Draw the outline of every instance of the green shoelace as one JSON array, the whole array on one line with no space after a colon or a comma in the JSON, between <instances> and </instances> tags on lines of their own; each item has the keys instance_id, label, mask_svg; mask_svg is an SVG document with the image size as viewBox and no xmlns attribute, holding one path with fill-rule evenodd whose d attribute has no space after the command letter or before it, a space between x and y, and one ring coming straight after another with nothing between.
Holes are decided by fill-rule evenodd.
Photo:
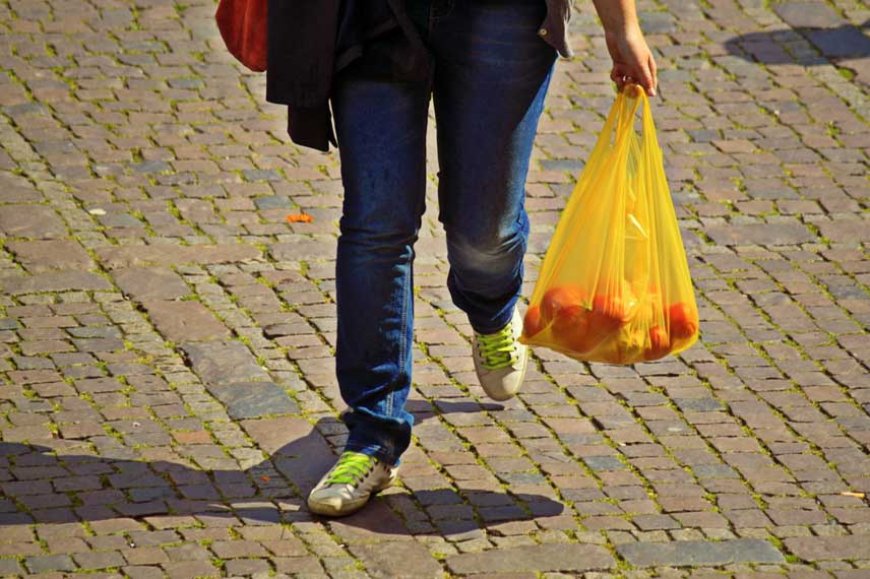
<instances>
[{"instance_id":1,"label":"green shoelace","mask_svg":"<svg viewBox=\"0 0 870 579\"><path fill-rule=\"evenodd\" d=\"M365 454L349 451L342 453L336 465L327 481L328 484L345 484L356 486L366 475L373 467L375 463L375 459Z\"/></svg>"},{"instance_id":2,"label":"green shoelace","mask_svg":"<svg viewBox=\"0 0 870 579\"><path fill-rule=\"evenodd\" d=\"M482 359L482 365L489 370L495 370L504 368L509 366L516 362L518 358L518 353L512 329L512 325L508 324L506 327L497 333L486 335L478 334L477 337L478 348Z\"/></svg>"}]
</instances>

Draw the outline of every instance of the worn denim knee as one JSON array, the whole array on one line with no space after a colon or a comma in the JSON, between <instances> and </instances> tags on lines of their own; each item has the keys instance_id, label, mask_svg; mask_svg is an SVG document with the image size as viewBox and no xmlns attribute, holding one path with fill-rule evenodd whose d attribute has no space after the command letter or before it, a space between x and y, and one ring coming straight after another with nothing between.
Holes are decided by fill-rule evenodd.
<instances>
[{"instance_id":1,"label":"worn denim knee","mask_svg":"<svg viewBox=\"0 0 870 579\"><path fill-rule=\"evenodd\" d=\"M452 299L456 305L466 312L474 330L480 333L492 333L504 327L510 320L521 289L523 277L523 260L526 250L529 226L525 212L521 211L519 217L510 228L493 233L485 231L457 231L447 227L447 242L450 271L447 282Z\"/></svg>"}]
</instances>

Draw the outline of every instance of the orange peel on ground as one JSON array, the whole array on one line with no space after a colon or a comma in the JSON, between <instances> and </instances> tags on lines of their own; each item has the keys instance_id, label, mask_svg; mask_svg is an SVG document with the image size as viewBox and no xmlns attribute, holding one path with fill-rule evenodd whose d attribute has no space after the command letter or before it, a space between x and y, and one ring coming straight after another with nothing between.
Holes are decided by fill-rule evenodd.
<instances>
[{"instance_id":1,"label":"orange peel on ground","mask_svg":"<svg viewBox=\"0 0 870 579\"><path fill-rule=\"evenodd\" d=\"M288 214L286 217L287 222L292 223L309 223L313 222L313 218L311 215L304 213L297 213L293 214Z\"/></svg>"}]
</instances>

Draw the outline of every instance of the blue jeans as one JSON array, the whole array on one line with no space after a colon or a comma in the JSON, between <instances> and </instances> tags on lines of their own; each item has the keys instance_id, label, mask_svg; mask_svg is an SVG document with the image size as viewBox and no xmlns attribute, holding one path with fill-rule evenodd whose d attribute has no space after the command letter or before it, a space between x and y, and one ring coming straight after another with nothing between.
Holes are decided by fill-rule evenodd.
<instances>
[{"instance_id":1,"label":"blue jeans","mask_svg":"<svg viewBox=\"0 0 870 579\"><path fill-rule=\"evenodd\" d=\"M424 211L426 182L426 136L430 95L434 99L439 163L439 218L445 228L449 265L448 286L453 302L466 313L476 332L493 333L508 324L520 293L529 225L524 206L524 190L534 138L557 53L537 35L546 10L544 0L409 0L410 9L432 56L431 78L420 82L399 82L364 74L365 67L350 68L336 78L332 102L345 192L338 245L336 280L338 317L336 367L341 394L350 410L343 415L350 434L345 449L365 453L395 465L409 444L414 417L404 409L412 376L414 246Z\"/></svg>"}]
</instances>

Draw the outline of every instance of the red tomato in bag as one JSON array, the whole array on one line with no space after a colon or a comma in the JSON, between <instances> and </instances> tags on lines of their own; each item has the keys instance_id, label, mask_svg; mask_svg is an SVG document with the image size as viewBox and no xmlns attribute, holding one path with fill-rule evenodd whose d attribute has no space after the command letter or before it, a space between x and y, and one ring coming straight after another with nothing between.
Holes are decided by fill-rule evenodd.
<instances>
[{"instance_id":1,"label":"red tomato in bag","mask_svg":"<svg viewBox=\"0 0 870 579\"><path fill-rule=\"evenodd\" d=\"M604 336L593 328L587 310L583 309L570 318L563 318L562 327L558 334L561 339L561 343L570 351L579 354L583 354L592 350L600 343ZM554 324L554 336L557 331Z\"/></svg>"},{"instance_id":2,"label":"red tomato in bag","mask_svg":"<svg viewBox=\"0 0 870 579\"><path fill-rule=\"evenodd\" d=\"M542 320L541 308L537 305L529 307L525 315L523 325L523 335L526 337L532 337L540 332L544 327Z\"/></svg>"},{"instance_id":3,"label":"red tomato in bag","mask_svg":"<svg viewBox=\"0 0 870 579\"><path fill-rule=\"evenodd\" d=\"M589 312L585 304L586 299L583 290L575 286L558 286L549 290L544 296L541 306L543 323L546 325L552 323L551 329L553 337L561 346L573 352L580 354L587 352L596 346L600 339L591 330L592 326L590 322Z\"/></svg>"},{"instance_id":4,"label":"red tomato in bag","mask_svg":"<svg viewBox=\"0 0 870 579\"><path fill-rule=\"evenodd\" d=\"M644 352L644 359L648 361L659 359L667 355L670 351L670 338L666 329L660 326L652 326L649 331L649 345Z\"/></svg>"},{"instance_id":5,"label":"red tomato in bag","mask_svg":"<svg viewBox=\"0 0 870 579\"><path fill-rule=\"evenodd\" d=\"M627 320L627 310L622 298L615 296L611 296L597 295L593 300L591 316L590 322L597 330L605 333L609 333L619 329Z\"/></svg>"},{"instance_id":6,"label":"red tomato in bag","mask_svg":"<svg viewBox=\"0 0 870 579\"><path fill-rule=\"evenodd\" d=\"M585 296L583 291L579 287L573 286L557 286L547 291L543 297L541 304L542 321L545 326L555 322L560 318L569 318L577 313L577 309L584 309Z\"/></svg>"},{"instance_id":7,"label":"red tomato in bag","mask_svg":"<svg viewBox=\"0 0 870 579\"><path fill-rule=\"evenodd\" d=\"M685 303L680 302L670 306L668 312L670 336L676 339L688 339L693 337L698 331L698 317L697 313L692 307Z\"/></svg>"}]
</instances>

